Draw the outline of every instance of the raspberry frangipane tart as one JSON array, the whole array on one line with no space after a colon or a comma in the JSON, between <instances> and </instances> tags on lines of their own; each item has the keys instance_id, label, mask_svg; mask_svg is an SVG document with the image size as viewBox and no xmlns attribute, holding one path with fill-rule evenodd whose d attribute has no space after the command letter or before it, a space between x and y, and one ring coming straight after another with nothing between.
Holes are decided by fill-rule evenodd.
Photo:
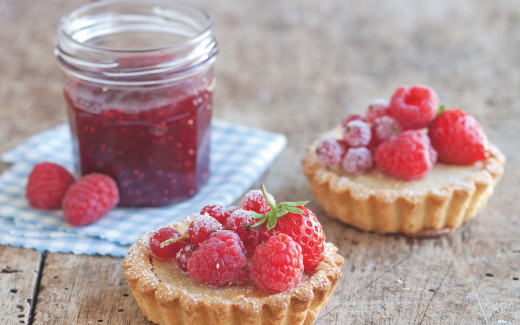
<instances>
[{"instance_id":1,"label":"raspberry frangipane tart","mask_svg":"<svg viewBox=\"0 0 520 325\"><path fill-rule=\"evenodd\" d=\"M365 117L354 115L348 117L341 126L325 134L308 146L302 159L303 169L314 196L329 216L340 220L361 230L382 233L402 233L412 236L428 237L442 235L458 227L466 220L473 218L485 205L504 170L505 158L498 148L489 144L487 137L474 117L459 109L440 109L437 114L438 98L434 91L426 86L399 87L389 103L379 100L370 105Z\"/></svg>"},{"instance_id":2,"label":"raspberry frangipane tart","mask_svg":"<svg viewBox=\"0 0 520 325\"><path fill-rule=\"evenodd\" d=\"M312 212L304 207L302 202L287 202L274 206L274 200L267 203L260 191L250 191L244 198L241 208L231 207L226 209L219 205L211 205L203 208L201 214L162 227L145 235L130 248L129 255L123 263L125 277L134 296L146 317L153 322L160 324L312 324L321 310L325 307L341 276L342 257L336 253L337 249L334 245L324 242L321 226ZM292 226L303 222L306 226ZM256 215L260 221L255 220L251 215Z\"/></svg>"}]
</instances>

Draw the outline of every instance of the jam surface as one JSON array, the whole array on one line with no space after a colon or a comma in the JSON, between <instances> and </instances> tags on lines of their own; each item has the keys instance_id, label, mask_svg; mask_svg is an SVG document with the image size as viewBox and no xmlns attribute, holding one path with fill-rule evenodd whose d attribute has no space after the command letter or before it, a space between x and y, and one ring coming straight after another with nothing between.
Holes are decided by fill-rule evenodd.
<instances>
[{"instance_id":1,"label":"jam surface","mask_svg":"<svg viewBox=\"0 0 520 325\"><path fill-rule=\"evenodd\" d=\"M169 88L150 90L111 89L104 87L80 84L65 88L67 108L73 139L77 171L84 175L95 172L108 175L116 179L120 192L120 206L132 207L161 206L193 196L209 177L210 126L212 102L212 91L208 85L187 91Z\"/></svg>"}]
</instances>

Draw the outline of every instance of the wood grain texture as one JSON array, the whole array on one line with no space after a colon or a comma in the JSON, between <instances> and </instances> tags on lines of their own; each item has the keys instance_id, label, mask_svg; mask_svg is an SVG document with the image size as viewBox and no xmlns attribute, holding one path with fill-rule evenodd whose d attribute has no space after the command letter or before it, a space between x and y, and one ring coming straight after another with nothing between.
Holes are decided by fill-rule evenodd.
<instances>
[{"instance_id":1,"label":"wood grain texture","mask_svg":"<svg viewBox=\"0 0 520 325\"><path fill-rule=\"evenodd\" d=\"M34 324L91 324L95 323L112 324L149 324L145 319L131 293L122 274L121 260L109 257L91 256L83 256L58 253L54 254L48 254L45 260L34 317Z\"/></svg>"},{"instance_id":2,"label":"wood grain texture","mask_svg":"<svg viewBox=\"0 0 520 325\"><path fill-rule=\"evenodd\" d=\"M309 0L255 1L195 0L213 15L220 46L216 70L218 80L214 116L225 120L286 134L288 141L286 149L261 179L278 201L311 199L309 206L319 216L328 240L334 242L345 259L342 278L326 309L319 316L317 324L520 324L520 202L517 198L520 180L520 154L516 139L520 138L520 59L520 1L459 1ZM468 110L480 120L489 137L507 156L506 172L485 209L474 219L442 238L425 240L363 233L329 218L314 201L300 166L300 158L306 145L320 133L335 126L345 115L362 112L373 98L388 98L398 85L413 83L429 84L435 89L444 105ZM42 2L3 0L0 6L0 75L0 153L13 147L26 137L65 121L58 68L51 54L58 17L85 1L54 0ZM34 317L34 324L146 324L123 279L118 258L48 254L42 273L42 284ZM9 302L3 301L0 311L8 319L17 319L18 310L11 311ZM15 283L30 288L35 279L22 278ZM11 287L2 282L2 294Z\"/></svg>"},{"instance_id":3,"label":"wood grain texture","mask_svg":"<svg viewBox=\"0 0 520 325\"><path fill-rule=\"evenodd\" d=\"M35 296L35 292L40 268L41 254L31 250L27 250L19 248L0 246L0 323L8 325L19 324L28 324L30 319L31 310Z\"/></svg>"}]
</instances>

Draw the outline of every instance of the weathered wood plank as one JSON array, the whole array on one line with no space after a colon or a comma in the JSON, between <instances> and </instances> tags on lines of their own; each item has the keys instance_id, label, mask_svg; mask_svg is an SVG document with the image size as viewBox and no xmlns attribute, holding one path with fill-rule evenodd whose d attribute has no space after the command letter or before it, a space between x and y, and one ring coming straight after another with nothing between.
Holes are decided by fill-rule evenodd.
<instances>
[{"instance_id":1,"label":"weathered wood plank","mask_svg":"<svg viewBox=\"0 0 520 325\"><path fill-rule=\"evenodd\" d=\"M346 259L343 271L344 277L325 311L320 315L319 320L325 324L442 324L514 324L520 320L520 285L518 278L520 271L520 259L514 250L497 250L496 237L485 236L484 231L475 233L474 223L470 223L462 230L437 239L412 239L395 236L384 236L361 233L349 227L345 229L328 219L325 223L329 238L334 237ZM501 239L514 241L517 236L512 232Z\"/></svg>"},{"instance_id":2,"label":"weathered wood plank","mask_svg":"<svg viewBox=\"0 0 520 325\"><path fill-rule=\"evenodd\" d=\"M41 254L35 251L5 246L0 246L0 323L8 325L17 324L27 324L29 323L34 296L38 278L41 258Z\"/></svg>"},{"instance_id":3,"label":"weathered wood plank","mask_svg":"<svg viewBox=\"0 0 520 325\"><path fill-rule=\"evenodd\" d=\"M94 256L83 256L68 254L48 254L44 264L39 294L35 308L34 320L33 324L93 324L97 323L125 325L136 324L149 324L145 319L131 293L122 274L121 259L108 257Z\"/></svg>"}]
</instances>

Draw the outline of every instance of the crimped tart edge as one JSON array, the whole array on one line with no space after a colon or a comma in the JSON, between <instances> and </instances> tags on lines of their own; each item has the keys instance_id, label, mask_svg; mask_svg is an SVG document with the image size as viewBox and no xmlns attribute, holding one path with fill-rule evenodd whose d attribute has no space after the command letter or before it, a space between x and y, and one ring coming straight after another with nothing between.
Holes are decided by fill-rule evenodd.
<instances>
[{"instance_id":1,"label":"crimped tart edge","mask_svg":"<svg viewBox=\"0 0 520 325\"><path fill-rule=\"evenodd\" d=\"M484 161L482 169L460 181L446 186L442 188L403 194L397 190L383 189L374 189L355 182L344 176L338 175L318 162L316 152L317 140L306 148L302 161L303 169L312 192L318 202L325 211L327 215L364 231L386 234L391 233L402 233L409 236L422 237L433 237L443 235L460 226L463 222L472 218L483 209L494 188L504 171L505 157L496 146L491 145L491 156Z\"/></svg>"},{"instance_id":2,"label":"crimped tart edge","mask_svg":"<svg viewBox=\"0 0 520 325\"><path fill-rule=\"evenodd\" d=\"M151 254L148 247L148 243L151 231L131 246L128 257L123 261L124 275L135 298L146 317L153 322L163 325L196 325L217 324L222 325L245 324L313 324L319 313L328 304L328 299L334 290L341 276L341 267L344 261L342 257L337 253L337 247L330 243L325 243L324 257L308 280L290 291L258 298L251 298L255 302L241 303L226 301L220 301L198 298L196 294L190 294L167 283L161 282L153 272L150 260ZM175 222L167 225L183 231L187 228L193 217L189 217L179 222Z\"/></svg>"}]
</instances>

